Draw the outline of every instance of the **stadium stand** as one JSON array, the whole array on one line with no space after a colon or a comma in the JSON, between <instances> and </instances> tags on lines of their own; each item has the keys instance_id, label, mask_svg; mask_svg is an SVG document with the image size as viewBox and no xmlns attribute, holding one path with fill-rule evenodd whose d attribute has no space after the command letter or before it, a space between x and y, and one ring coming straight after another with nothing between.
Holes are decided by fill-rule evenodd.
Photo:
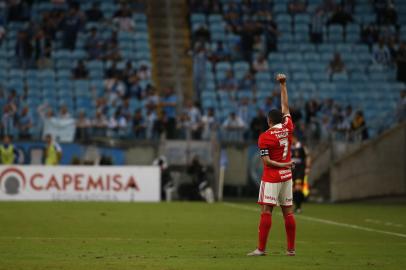
<instances>
[{"instance_id":1,"label":"stadium stand","mask_svg":"<svg viewBox=\"0 0 406 270\"><path fill-rule=\"evenodd\" d=\"M291 99L295 105L294 110L298 124L300 136L313 135L319 138L337 131L346 138L351 131L359 129L362 138L377 135L384 121L387 125L395 117L387 117L394 114L401 90L405 89L404 76L400 76L396 66L399 41L405 39L405 28L406 6L399 0L393 4L389 1L325 1L321 0L295 1L282 0L274 1L225 0L213 1L191 1L190 2L191 15L190 24L193 34L193 47L195 62L195 89L199 94L203 109L213 108L222 122L231 112L237 113L248 126L256 112L256 107L266 111L271 107L279 106L277 90L273 90L273 78L277 72L287 73L289 82L288 87ZM267 97L271 100L271 106L266 105ZM248 115L244 115L245 107L248 107ZM205 83L198 82L205 77ZM301 115L305 116L301 122Z\"/></svg>"},{"instance_id":2,"label":"stadium stand","mask_svg":"<svg viewBox=\"0 0 406 270\"><path fill-rule=\"evenodd\" d=\"M79 128L95 127L98 131L103 130L99 135L127 136L131 133L129 122L134 111L146 108L144 98L152 85L150 76L151 60L145 3L141 1L132 1L130 6L124 3L120 4L113 0L99 1L75 2L55 1L49 2L35 1L31 4L22 0L4 7L0 11L3 18L0 23L2 31L0 42L0 103L2 107L2 133L19 137L23 124L29 130L25 137L39 138L42 128L40 118L56 116L65 117L80 117ZM26 116L20 116L23 110L27 111Z\"/></svg>"},{"instance_id":3,"label":"stadium stand","mask_svg":"<svg viewBox=\"0 0 406 270\"><path fill-rule=\"evenodd\" d=\"M40 138L45 120L53 117L72 118L76 119L77 139L86 139L93 135L118 138L157 139L164 133L170 138L209 139L213 131L220 129L225 140L255 139L257 124L264 125L264 112L279 105L278 89L274 89L273 79L277 71L288 74L290 97L298 134L302 139L311 140L328 139L332 135L351 140L354 132L364 139L375 135L391 124L401 92L405 87L405 71L399 56L406 55L405 46L400 42L406 38L405 22L406 5L400 1L391 2L375 0L341 1L314 0L304 1L282 0L278 1L236 0L189 1L193 67L193 82L197 104L185 99L169 90L155 88L151 78L152 67L150 37L146 13L148 2L139 0L129 2L92 0L88 1L23 1L3 5L0 10L0 77L1 133L11 135L16 138ZM178 107L175 114L173 103Z\"/></svg>"}]
</instances>

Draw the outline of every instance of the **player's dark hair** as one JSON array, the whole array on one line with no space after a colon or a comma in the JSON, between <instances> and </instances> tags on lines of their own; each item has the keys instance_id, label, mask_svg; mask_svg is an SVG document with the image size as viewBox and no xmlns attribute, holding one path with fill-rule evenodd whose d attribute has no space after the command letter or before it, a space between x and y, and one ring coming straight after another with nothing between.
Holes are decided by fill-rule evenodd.
<instances>
[{"instance_id":1,"label":"player's dark hair","mask_svg":"<svg viewBox=\"0 0 406 270\"><path fill-rule=\"evenodd\" d=\"M268 114L268 121L269 121L274 125L281 123L282 123L283 116L282 112L276 109L272 109Z\"/></svg>"}]
</instances>

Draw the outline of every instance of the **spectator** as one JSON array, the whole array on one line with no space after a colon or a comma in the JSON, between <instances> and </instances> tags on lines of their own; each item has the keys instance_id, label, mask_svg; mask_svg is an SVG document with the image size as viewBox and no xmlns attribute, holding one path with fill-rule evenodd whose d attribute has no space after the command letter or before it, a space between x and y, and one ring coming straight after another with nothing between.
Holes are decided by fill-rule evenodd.
<instances>
[{"instance_id":1,"label":"spectator","mask_svg":"<svg viewBox=\"0 0 406 270\"><path fill-rule=\"evenodd\" d=\"M5 135L3 139L3 143L0 147L0 164L6 165L10 165L14 164L18 162L18 153L17 149L13 144L11 140L11 136Z\"/></svg>"},{"instance_id":2,"label":"spectator","mask_svg":"<svg viewBox=\"0 0 406 270\"><path fill-rule=\"evenodd\" d=\"M18 125L19 135L21 139L30 139L31 137L31 129L33 125L31 116L30 116L29 112L29 108L26 106L22 109L21 113L18 118Z\"/></svg>"},{"instance_id":3,"label":"spectator","mask_svg":"<svg viewBox=\"0 0 406 270\"><path fill-rule=\"evenodd\" d=\"M402 82L406 83L406 44L405 42L401 42L398 49L396 53L396 57L395 57L397 68L397 80Z\"/></svg>"},{"instance_id":4,"label":"spectator","mask_svg":"<svg viewBox=\"0 0 406 270\"><path fill-rule=\"evenodd\" d=\"M82 109L79 113L78 119L76 121L76 139L81 140L87 140L89 137L90 133L90 129L92 125L91 121L86 116L85 112Z\"/></svg>"},{"instance_id":5,"label":"spectator","mask_svg":"<svg viewBox=\"0 0 406 270\"><path fill-rule=\"evenodd\" d=\"M27 5L27 1L7 1L8 3L8 9L6 13L4 14L7 14L7 21L10 22L19 22L28 21L30 18L29 14L30 16L29 8Z\"/></svg>"},{"instance_id":6,"label":"spectator","mask_svg":"<svg viewBox=\"0 0 406 270\"><path fill-rule=\"evenodd\" d=\"M315 44L321 44L323 41L323 29L325 22L323 9L318 9L312 17L311 20L311 26L310 31L311 41Z\"/></svg>"},{"instance_id":7,"label":"spectator","mask_svg":"<svg viewBox=\"0 0 406 270\"><path fill-rule=\"evenodd\" d=\"M380 39L378 45L374 46L373 51L373 63L381 67L385 67L389 65L390 63L391 58L389 50L385 43L383 39Z\"/></svg>"},{"instance_id":8,"label":"spectator","mask_svg":"<svg viewBox=\"0 0 406 270\"><path fill-rule=\"evenodd\" d=\"M119 47L118 46L118 42L116 41L112 41L111 43L107 43L105 46L105 53L103 57L103 59L107 61L111 61L115 62L116 61L120 61L122 58Z\"/></svg>"},{"instance_id":9,"label":"spectator","mask_svg":"<svg viewBox=\"0 0 406 270\"><path fill-rule=\"evenodd\" d=\"M237 115L241 118L244 123L249 123L251 117L250 112L251 108L250 105L250 101L248 97L243 97L242 99L241 97L239 104L238 103Z\"/></svg>"},{"instance_id":10,"label":"spectator","mask_svg":"<svg viewBox=\"0 0 406 270\"><path fill-rule=\"evenodd\" d=\"M233 30L241 36L241 48L245 61L252 62L252 52L254 40L254 36L259 33L258 29L256 26L255 22L251 21L246 21L244 25L241 25L239 21L241 16L237 15L237 24L234 26L235 30Z\"/></svg>"},{"instance_id":11,"label":"spectator","mask_svg":"<svg viewBox=\"0 0 406 270\"><path fill-rule=\"evenodd\" d=\"M106 79L104 81L105 94L108 99L106 103L111 104L115 103L124 97L126 93L126 87L124 83L121 79L118 73L114 76L114 77Z\"/></svg>"},{"instance_id":12,"label":"spectator","mask_svg":"<svg viewBox=\"0 0 406 270\"><path fill-rule=\"evenodd\" d=\"M226 48L225 47L222 41L217 41L216 48L212 53L211 58L212 61L216 63L216 62L225 61L229 61L230 59L230 51Z\"/></svg>"},{"instance_id":13,"label":"spectator","mask_svg":"<svg viewBox=\"0 0 406 270\"><path fill-rule=\"evenodd\" d=\"M206 84L206 68L208 61L208 54L204 46L200 46L194 51L193 56L193 83L195 90L195 99L199 99L202 91L205 90Z\"/></svg>"},{"instance_id":14,"label":"spectator","mask_svg":"<svg viewBox=\"0 0 406 270\"><path fill-rule=\"evenodd\" d=\"M259 108L257 111L257 115L253 118L250 125L251 135L252 139L256 141L261 133L268 129L268 124L267 119L265 115L263 110Z\"/></svg>"},{"instance_id":15,"label":"spectator","mask_svg":"<svg viewBox=\"0 0 406 270\"><path fill-rule=\"evenodd\" d=\"M120 71L117 69L117 65L115 61L113 61L110 67L105 70L105 77L106 79L110 79L115 77L118 76Z\"/></svg>"},{"instance_id":16,"label":"spectator","mask_svg":"<svg viewBox=\"0 0 406 270\"><path fill-rule=\"evenodd\" d=\"M227 91L236 91L238 88L238 81L235 79L233 71L231 70L232 69L228 70L225 77L221 83L219 88L222 90Z\"/></svg>"},{"instance_id":17,"label":"spectator","mask_svg":"<svg viewBox=\"0 0 406 270\"><path fill-rule=\"evenodd\" d=\"M374 43L378 41L379 37L379 29L376 25L371 23L365 27L362 28L361 33L361 40L368 45L370 50L371 50Z\"/></svg>"},{"instance_id":18,"label":"spectator","mask_svg":"<svg viewBox=\"0 0 406 270\"><path fill-rule=\"evenodd\" d=\"M62 149L60 146L53 138L50 134L46 134L45 137L46 146L45 151L45 165L52 166L57 165L60 163L62 156Z\"/></svg>"},{"instance_id":19,"label":"spectator","mask_svg":"<svg viewBox=\"0 0 406 270\"><path fill-rule=\"evenodd\" d=\"M148 66L144 64L142 64L137 72L137 76L142 80L150 80L151 76L151 72Z\"/></svg>"},{"instance_id":20,"label":"spectator","mask_svg":"<svg viewBox=\"0 0 406 270\"><path fill-rule=\"evenodd\" d=\"M328 21L328 25L337 24L342 25L344 28L348 23L353 21L352 15L347 12L343 9L341 5L337 5L335 10Z\"/></svg>"},{"instance_id":21,"label":"spectator","mask_svg":"<svg viewBox=\"0 0 406 270\"><path fill-rule=\"evenodd\" d=\"M61 22L60 29L62 30L63 34L63 40L62 45L64 49L74 50L75 48L76 41L78 32L79 32L82 26L83 22L80 13L78 4L71 4L68 12L65 16L63 20Z\"/></svg>"},{"instance_id":22,"label":"spectator","mask_svg":"<svg viewBox=\"0 0 406 270\"><path fill-rule=\"evenodd\" d=\"M77 65L72 71L72 78L78 80L83 79L87 79L88 77L88 73L89 73L85 65L83 60L79 60Z\"/></svg>"},{"instance_id":23,"label":"spectator","mask_svg":"<svg viewBox=\"0 0 406 270\"><path fill-rule=\"evenodd\" d=\"M267 18L267 19L265 23L262 27L264 27L264 32L266 43L266 53L272 52L277 50L277 43L278 37L280 34L279 30L278 32L278 27L275 21L274 21L271 13L266 14Z\"/></svg>"},{"instance_id":24,"label":"spectator","mask_svg":"<svg viewBox=\"0 0 406 270\"><path fill-rule=\"evenodd\" d=\"M146 139L152 139L156 138L154 132L155 123L157 119L157 116L153 106L152 105L147 103L146 109L145 124L145 135Z\"/></svg>"},{"instance_id":25,"label":"spectator","mask_svg":"<svg viewBox=\"0 0 406 270\"><path fill-rule=\"evenodd\" d=\"M260 35L255 35L254 37L253 48L253 52L256 54L265 55L266 53L266 48L264 43L263 40Z\"/></svg>"},{"instance_id":26,"label":"spectator","mask_svg":"<svg viewBox=\"0 0 406 270\"><path fill-rule=\"evenodd\" d=\"M206 113L202 118L202 138L203 140L207 140L211 139L213 132L216 130L217 126L217 122L215 116L215 112L213 108L209 108Z\"/></svg>"},{"instance_id":27,"label":"spectator","mask_svg":"<svg viewBox=\"0 0 406 270\"><path fill-rule=\"evenodd\" d=\"M277 106L274 105L274 101L272 96L268 96L265 100L265 104L264 102L262 109L264 112L268 112Z\"/></svg>"},{"instance_id":28,"label":"spectator","mask_svg":"<svg viewBox=\"0 0 406 270\"><path fill-rule=\"evenodd\" d=\"M353 119L351 128L354 134L354 138L357 140L363 140L361 141L368 139L368 131L363 113L362 111L357 111L355 114L354 119Z\"/></svg>"},{"instance_id":29,"label":"spectator","mask_svg":"<svg viewBox=\"0 0 406 270\"><path fill-rule=\"evenodd\" d=\"M52 65L51 55L52 51L52 41L50 37L46 36L44 31L41 28L37 33L34 38L34 53L37 66L40 69L46 68L50 68Z\"/></svg>"},{"instance_id":30,"label":"spectator","mask_svg":"<svg viewBox=\"0 0 406 270\"><path fill-rule=\"evenodd\" d=\"M126 117L119 111L121 110L116 110L116 112L110 116L109 120L108 121L108 125L107 136L112 137L124 137L127 135L127 131L128 123Z\"/></svg>"},{"instance_id":31,"label":"spectator","mask_svg":"<svg viewBox=\"0 0 406 270\"><path fill-rule=\"evenodd\" d=\"M116 26L119 31L130 32L134 32L135 30L135 23L132 17L131 11L126 3L124 1L121 6L119 10L114 14L113 18L113 22Z\"/></svg>"},{"instance_id":32,"label":"spectator","mask_svg":"<svg viewBox=\"0 0 406 270\"><path fill-rule=\"evenodd\" d=\"M93 131L94 135L99 136L104 136L106 133L106 128L107 128L109 123L106 117L103 113L102 111L96 111L96 115L92 122Z\"/></svg>"},{"instance_id":33,"label":"spectator","mask_svg":"<svg viewBox=\"0 0 406 270\"><path fill-rule=\"evenodd\" d=\"M134 114L134 115L132 119L132 123L133 133L136 139L143 139L145 138L146 124L144 118L140 109L137 109Z\"/></svg>"},{"instance_id":34,"label":"spectator","mask_svg":"<svg viewBox=\"0 0 406 270\"><path fill-rule=\"evenodd\" d=\"M92 7L86 11L86 17L88 21L93 22L98 22L103 20L104 18L103 12L100 9L100 3L98 2L94 2L92 5Z\"/></svg>"},{"instance_id":35,"label":"spectator","mask_svg":"<svg viewBox=\"0 0 406 270\"><path fill-rule=\"evenodd\" d=\"M241 80L239 84L239 88L240 90L245 91L256 92L256 84L255 79L253 74L249 69Z\"/></svg>"},{"instance_id":36,"label":"spectator","mask_svg":"<svg viewBox=\"0 0 406 270\"><path fill-rule=\"evenodd\" d=\"M71 114L70 114L66 105L61 105L59 112L59 113L58 117L62 119L67 119L72 118Z\"/></svg>"},{"instance_id":37,"label":"spectator","mask_svg":"<svg viewBox=\"0 0 406 270\"><path fill-rule=\"evenodd\" d=\"M160 100L161 100L160 106L161 105L163 110L165 113L162 117L163 123L167 124L166 127L166 134L168 139L174 139L175 137L176 119L176 115L177 97L174 92L171 88L166 88L164 91L164 95L163 95Z\"/></svg>"},{"instance_id":38,"label":"spectator","mask_svg":"<svg viewBox=\"0 0 406 270\"><path fill-rule=\"evenodd\" d=\"M317 7L317 10L321 10L326 14L328 14L332 12L336 9L337 4L336 4L335 0L323 0L321 4Z\"/></svg>"},{"instance_id":39,"label":"spectator","mask_svg":"<svg viewBox=\"0 0 406 270\"><path fill-rule=\"evenodd\" d=\"M14 126L15 128L15 118L17 111L17 106L13 103L7 103L3 108L3 112L2 116L1 123L3 134L4 135L14 135L15 133Z\"/></svg>"},{"instance_id":40,"label":"spectator","mask_svg":"<svg viewBox=\"0 0 406 270\"><path fill-rule=\"evenodd\" d=\"M158 105L160 99L156 92L156 89L153 87L151 87L147 89L145 98L145 103L148 105L152 105L153 107Z\"/></svg>"},{"instance_id":41,"label":"spectator","mask_svg":"<svg viewBox=\"0 0 406 270\"><path fill-rule=\"evenodd\" d=\"M196 29L193 34L193 40L196 42L192 45L195 47L196 47L198 43L200 47L200 44L204 44L203 45L211 40L211 34L208 30L206 25L202 25Z\"/></svg>"},{"instance_id":42,"label":"spectator","mask_svg":"<svg viewBox=\"0 0 406 270\"><path fill-rule=\"evenodd\" d=\"M331 79L333 75L336 74L342 73L346 71L345 65L341 58L341 56L340 54L336 52L334 55L333 59L330 62L328 68L328 72L330 76Z\"/></svg>"},{"instance_id":43,"label":"spectator","mask_svg":"<svg viewBox=\"0 0 406 270\"><path fill-rule=\"evenodd\" d=\"M390 3L384 12L383 17L383 23L387 25L390 25L397 26L398 19L398 15L395 7L393 3Z\"/></svg>"},{"instance_id":44,"label":"spectator","mask_svg":"<svg viewBox=\"0 0 406 270\"><path fill-rule=\"evenodd\" d=\"M2 46L2 43L4 39L6 36L6 31L3 25L0 24L0 46Z\"/></svg>"},{"instance_id":45,"label":"spectator","mask_svg":"<svg viewBox=\"0 0 406 270\"><path fill-rule=\"evenodd\" d=\"M185 140L186 138L187 140L191 139L191 121L188 114L186 112L182 112L178 118L177 122L176 120L177 138Z\"/></svg>"},{"instance_id":46,"label":"spectator","mask_svg":"<svg viewBox=\"0 0 406 270\"><path fill-rule=\"evenodd\" d=\"M132 113L130 103L130 99L122 98L121 103L121 105L119 107L120 113L125 117L128 122L130 122L132 117Z\"/></svg>"},{"instance_id":47,"label":"spectator","mask_svg":"<svg viewBox=\"0 0 406 270\"><path fill-rule=\"evenodd\" d=\"M253 70L256 72L266 72L270 69L269 68L268 62L264 55L258 55L258 57L254 60L253 65Z\"/></svg>"},{"instance_id":48,"label":"spectator","mask_svg":"<svg viewBox=\"0 0 406 270\"><path fill-rule=\"evenodd\" d=\"M19 67L23 68L24 69L30 67L33 48L29 38L28 33L24 31L20 31L18 34L16 43L15 48L15 55L17 59Z\"/></svg>"},{"instance_id":49,"label":"spectator","mask_svg":"<svg viewBox=\"0 0 406 270\"><path fill-rule=\"evenodd\" d=\"M130 78L137 72L135 72L131 61L129 60L128 60L124 68L121 73L122 73L123 80L127 87L128 89L130 82Z\"/></svg>"},{"instance_id":50,"label":"spectator","mask_svg":"<svg viewBox=\"0 0 406 270\"><path fill-rule=\"evenodd\" d=\"M175 133L176 129L176 120L175 120L170 124L171 126L169 127L169 122L165 110L164 110L159 114L158 114L156 119L154 123L153 132L153 138L155 139L159 139L164 133L168 138L168 131L170 132L172 137L174 138Z\"/></svg>"},{"instance_id":51,"label":"spectator","mask_svg":"<svg viewBox=\"0 0 406 270\"><path fill-rule=\"evenodd\" d=\"M125 83L127 88L126 95L124 95L128 98L137 98L138 100L142 100L146 97L147 93L146 94L146 89L143 89L140 84L141 81L140 80L136 73L133 73L129 78L127 83Z\"/></svg>"},{"instance_id":52,"label":"spectator","mask_svg":"<svg viewBox=\"0 0 406 270\"><path fill-rule=\"evenodd\" d=\"M201 118L202 118L200 110L197 103L194 104L190 99L186 103L185 109L184 111L188 117L190 124L190 130L192 139L196 139L197 140L201 138L201 127L202 129L201 122Z\"/></svg>"},{"instance_id":53,"label":"spectator","mask_svg":"<svg viewBox=\"0 0 406 270\"><path fill-rule=\"evenodd\" d=\"M231 112L228 118L224 121L222 125L224 132L225 138L230 141L242 141L243 137L243 132L246 127L246 125L242 119L234 112Z\"/></svg>"},{"instance_id":54,"label":"spectator","mask_svg":"<svg viewBox=\"0 0 406 270\"><path fill-rule=\"evenodd\" d=\"M402 122L406 121L406 90L402 90L400 93L400 99L398 102L396 110L396 114L398 123L402 123Z\"/></svg>"},{"instance_id":55,"label":"spectator","mask_svg":"<svg viewBox=\"0 0 406 270\"><path fill-rule=\"evenodd\" d=\"M44 12L42 15L41 23L40 27L44 32L47 37L51 38L51 40L55 40L56 36L56 32L58 31L58 28L61 23L63 15L62 13L58 13Z\"/></svg>"},{"instance_id":56,"label":"spectator","mask_svg":"<svg viewBox=\"0 0 406 270\"><path fill-rule=\"evenodd\" d=\"M305 12L307 7L307 0L289 0L287 7L288 13L292 15L293 16L297 14Z\"/></svg>"},{"instance_id":57,"label":"spectator","mask_svg":"<svg viewBox=\"0 0 406 270\"><path fill-rule=\"evenodd\" d=\"M97 32L97 28L93 27L90 31L90 34L86 41L85 46L85 50L86 50L88 54L88 59L93 60L97 59L97 60L101 59L103 52L103 43L101 37L100 39Z\"/></svg>"},{"instance_id":58,"label":"spectator","mask_svg":"<svg viewBox=\"0 0 406 270\"><path fill-rule=\"evenodd\" d=\"M385 13L387 8L388 2L387 0L373 0L373 3L374 7L377 17L377 23L382 25L385 19Z\"/></svg>"}]
</instances>

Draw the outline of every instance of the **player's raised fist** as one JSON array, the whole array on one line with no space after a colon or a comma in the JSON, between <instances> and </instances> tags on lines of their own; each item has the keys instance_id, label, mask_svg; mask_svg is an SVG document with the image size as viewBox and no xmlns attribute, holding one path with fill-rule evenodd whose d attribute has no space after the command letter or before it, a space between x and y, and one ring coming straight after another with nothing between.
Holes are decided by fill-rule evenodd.
<instances>
[{"instance_id":1,"label":"player's raised fist","mask_svg":"<svg viewBox=\"0 0 406 270\"><path fill-rule=\"evenodd\" d=\"M286 75L284 74L277 74L276 79L278 82L282 84L286 82Z\"/></svg>"}]
</instances>

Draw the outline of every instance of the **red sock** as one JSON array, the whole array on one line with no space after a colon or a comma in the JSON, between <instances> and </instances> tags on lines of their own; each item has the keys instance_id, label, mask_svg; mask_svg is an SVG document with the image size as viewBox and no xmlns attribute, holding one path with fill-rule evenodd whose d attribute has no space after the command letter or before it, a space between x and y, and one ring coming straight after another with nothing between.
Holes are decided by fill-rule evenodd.
<instances>
[{"instance_id":1,"label":"red sock","mask_svg":"<svg viewBox=\"0 0 406 270\"><path fill-rule=\"evenodd\" d=\"M285 222L285 227L287 238L287 249L290 250L295 250L295 238L296 226L295 219L293 213L289 213L291 214L287 214L284 218Z\"/></svg>"},{"instance_id":2,"label":"red sock","mask_svg":"<svg viewBox=\"0 0 406 270\"><path fill-rule=\"evenodd\" d=\"M259 235L258 242L258 249L261 251L265 251L268 236L272 223L272 217L270 213L266 212L261 214L259 228L258 237Z\"/></svg>"}]
</instances>

